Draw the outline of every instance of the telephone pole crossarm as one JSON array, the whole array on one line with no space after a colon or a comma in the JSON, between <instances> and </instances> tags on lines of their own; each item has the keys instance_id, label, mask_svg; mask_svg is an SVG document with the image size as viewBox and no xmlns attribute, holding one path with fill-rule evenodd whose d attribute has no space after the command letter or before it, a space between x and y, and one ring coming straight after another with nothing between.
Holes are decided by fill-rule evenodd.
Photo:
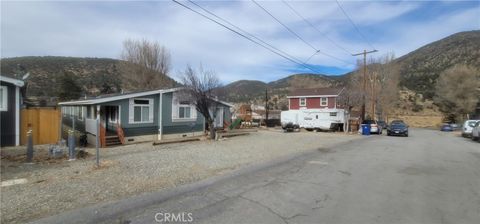
<instances>
[{"instance_id":1,"label":"telephone pole crossarm","mask_svg":"<svg viewBox=\"0 0 480 224\"><path fill-rule=\"evenodd\" d=\"M351 55L353 56L366 55L366 54L378 52L378 50L374 50L370 51L367 51L369 52L365 51L360 53L354 54Z\"/></svg>"}]
</instances>

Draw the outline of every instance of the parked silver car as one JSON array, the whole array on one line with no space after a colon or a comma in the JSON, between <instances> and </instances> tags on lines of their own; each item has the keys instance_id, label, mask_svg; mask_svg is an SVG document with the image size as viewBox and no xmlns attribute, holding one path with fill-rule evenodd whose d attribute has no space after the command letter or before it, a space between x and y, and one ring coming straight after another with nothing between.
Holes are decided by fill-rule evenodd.
<instances>
[{"instance_id":1,"label":"parked silver car","mask_svg":"<svg viewBox=\"0 0 480 224\"><path fill-rule=\"evenodd\" d=\"M474 140L475 142L475 140L480 142L480 121L477 121L472 129L471 136L472 140Z\"/></svg>"},{"instance_id":2,"label":"parked silver car","mask_svg":"<svg viewBox=\"0 0 480 224\"><path fill-rule=\"evenodd\" d=\"M462 136L465 137L469 138L471 137L473 128L479 120L466 120L463 125L462 130Z\"/></svg>"}]
</instances>

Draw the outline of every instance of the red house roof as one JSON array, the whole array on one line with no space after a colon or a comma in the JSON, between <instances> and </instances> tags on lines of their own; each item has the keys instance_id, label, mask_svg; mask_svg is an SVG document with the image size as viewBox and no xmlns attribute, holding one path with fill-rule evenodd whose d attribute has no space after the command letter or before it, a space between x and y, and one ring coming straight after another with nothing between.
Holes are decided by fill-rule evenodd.
<instances>
[{"instance_id":1,"label":"red house roof","mask_svg":"<svg viewBox=\"0 0 480 224\"><path fill-rule=\"evenodd\" d=\"M309 89L297 89L293 90L290 94L287 95L287 98L302 97L309 97L328 96L337 96L341 93L343 89L333 88L311 88Z\"/></svg>"}]
</instances>

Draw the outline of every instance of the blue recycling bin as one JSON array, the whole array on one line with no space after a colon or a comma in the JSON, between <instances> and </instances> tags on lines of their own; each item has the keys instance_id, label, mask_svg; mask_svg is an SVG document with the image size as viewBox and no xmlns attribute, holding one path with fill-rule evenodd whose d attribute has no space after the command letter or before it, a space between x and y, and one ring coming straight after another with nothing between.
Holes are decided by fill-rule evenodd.
<instances>
[{"instance_id":1,"label":"blue recycling bin","mask_svg":"<svg viewBox=\"0 0 480 224\"><path fill-rule=\"evenodd\" d=\"M370 124L363 124L361 125L362 129L362 135L370 135L370 131L371 127Z\"/></svg>"}]
</instances>

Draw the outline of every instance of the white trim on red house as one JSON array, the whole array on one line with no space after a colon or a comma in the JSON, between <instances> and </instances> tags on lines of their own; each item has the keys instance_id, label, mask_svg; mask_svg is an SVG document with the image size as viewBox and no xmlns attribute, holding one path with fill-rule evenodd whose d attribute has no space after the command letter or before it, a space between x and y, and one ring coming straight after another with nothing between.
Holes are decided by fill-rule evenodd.
<instances>
[{"instance_id":1,"label":"white trim on red house","mask_svg":"<svg viewBox=\"0 0 480 224\"><path fill-rule=\"evenodd\" d=\"M319 101L320 99L320 106L328 106L328 104L329 98L327 97L320 97ZM326 99L325 104L322 104L322 98L325 99Z\"/></svg>"},{"instance_id":2,"label":"white trim on red house","mask_svg":"<svg viewBox=\"0 0 480 224\"><path fill-rule=\"evenodd\" d=\"M299 97L299 105L300 107L304 107L307 106L307 99L305 97L301 97L300 99ZM304 101L303 105L302 103L302 98Z\"/></svg>"}]
</instances>

